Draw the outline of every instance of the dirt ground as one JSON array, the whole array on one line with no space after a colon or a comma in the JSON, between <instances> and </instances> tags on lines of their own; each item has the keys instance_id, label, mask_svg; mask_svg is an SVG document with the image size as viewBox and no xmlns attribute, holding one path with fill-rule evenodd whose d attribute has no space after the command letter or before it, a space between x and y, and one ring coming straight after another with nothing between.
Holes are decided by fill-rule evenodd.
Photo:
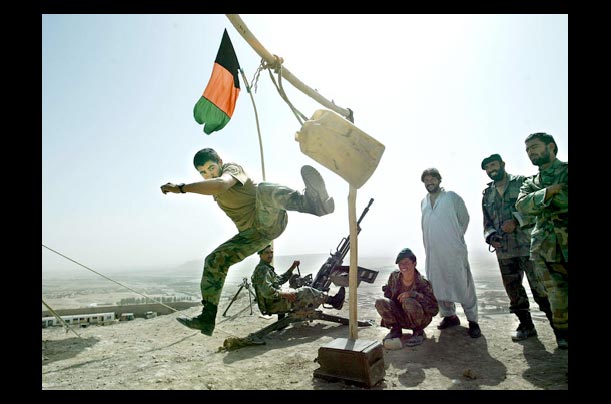
<instances>
[{"instance_id":1,"label":"dirt ground","mask_svg":"<svg viewBox=\"0 0 611 404\"><path fill-rule=\"evenodd\" d=\"M320 367L317 361L319 348L338 338L348 338L349 326L319 320L295 323L282 330L271 333L265 339L266 344L227 351L220 349L228 337L244 337L272 323L275 319L261 316L255 304L251 316L246 294L241 294L229 311L227 317L221 316L229 300L222 300L217 319L217 326L211 338L178 324L175 317L197 315L200 309L196 307L181 312L149 319L139 319L108 326L92 326L76 330L82 338L60 327L42 329L42 388L51 390L100 389L131 390L135 389L210 390L267 389L272 390L355 390L368 389L339 381L331 382L313 376L313 372ZM441 317L436 317L426 330L426 340L422 345L394 350L383 349L385 377L371 390L568 390L568 350L557 350L552 330L542 312L532 311L539 336L520 342L512 342L509 335L517 326L516 316L497 310L491 303L499 294L478 290L480 302L480 324L483 335L478 340L468 337L464 314L458 305L461 326L442 331L437 329ZM379 294L379 285L366 285L358 289L358 318L373 320L376 326L359 328L358 340L381 341L388 330L379 326L379 317L372 303ZM324 309L328 313L348 317L348 294L343 310Z\"/></svg>"}]
</instances>

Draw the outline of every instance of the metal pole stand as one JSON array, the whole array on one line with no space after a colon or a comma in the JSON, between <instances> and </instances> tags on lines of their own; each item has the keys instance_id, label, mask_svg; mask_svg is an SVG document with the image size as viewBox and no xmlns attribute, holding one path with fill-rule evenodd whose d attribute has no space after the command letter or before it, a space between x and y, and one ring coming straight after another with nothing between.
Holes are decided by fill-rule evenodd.
<instances>
[{"instance_id":1,"label":"metal pole stand","mask_svg":"<svg viewBox=\"0 0 611 404\"><path fill-rule=\"evenodd\" d=\"M252 308L252 297L256 297L256 296L252 290L247 277L243 277L242 283L236 293L231 300L225 311L223 312L222 316L225 317L227 312L231 306L237 298L240 292L243 288L247 289L249 293L248 295L249 299L250 315L254 314L253 313Z\"/></svg>"}]
</instances>

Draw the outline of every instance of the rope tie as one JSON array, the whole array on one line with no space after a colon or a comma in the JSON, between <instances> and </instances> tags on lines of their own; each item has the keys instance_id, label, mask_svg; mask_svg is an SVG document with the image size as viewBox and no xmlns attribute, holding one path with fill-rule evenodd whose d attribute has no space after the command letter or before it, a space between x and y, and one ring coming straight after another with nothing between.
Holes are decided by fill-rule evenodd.
<instances>
[{"instance_id":1,"label":"rope tie","mask_svg":"<svg viewBox=\"0 0 611 404\"><path fill-rule=\"evenodd\" d=\"M274 56L274 60L272 63L268 63L264 58L262 58L259 66L255 72L251 81L255 92L256 92L259 77L262 70L273 70L277 75L281 71L281 67L284 60L280 57L276 55L272 55Z\"/></svg>"},{"instance_id":2,"label":"rope tie","mask_svg":"<svg viewBox=\"0 0 611 404\"><path fill-rule=\"evenodd\" d=\"M284 62L283 58L278 56L274 54L273 56L274 58L274 62L267 64L267 68L272 69L273 69L274 73L278 74L281 70L283 62Z\"/></svg>"},{"instance_id":3,"label":"rope tie","mask_svg":"<svg viewBox=\"0 0 611 404\"><path fill-rule=\"evenodd\" d=\"M281 97L288 105L300 124L301 125L308 119L305 115L295 108L288 98L282 84L282 65L284 61L283 58L273 54L274 62L269 63L264 59L262 58L259 66L253 76L251 87L256 93L261 70L268 70L273 83ZM278 81L277 83L272 73L278 74Z\"/></svg>"}]
</instances>

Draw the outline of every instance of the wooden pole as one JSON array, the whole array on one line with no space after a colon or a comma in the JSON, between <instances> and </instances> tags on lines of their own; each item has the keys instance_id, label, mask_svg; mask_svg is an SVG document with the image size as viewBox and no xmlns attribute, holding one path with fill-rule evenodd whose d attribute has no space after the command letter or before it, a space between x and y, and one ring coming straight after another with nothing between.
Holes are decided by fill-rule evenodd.
<instances>
[{"instance_id":1,"label":"wooden pole","mask_svg":"<svg viewBox=\"0 0 611 404\"><path fill-rule=\"evenodd\" d=\"M356 201L357 189L350 184L348 200L350 239L350 261L349 284L349 325L350 333L349 338L354 340L358 339L357 291L358 285L358 236L356 214ZM284 65L281 70L282 77L288 81L301 91L329 109L343 116L351 122L355 122L351 110L342 108L331 102L295 77ZM272 65L277 62L276 58L263 46L249 29L238 14L226 14L227 17L239 33L246 41L268 64Z\"/></svg>"},{"instance_id":2,"label":"wooden pole","mask_svg":"<svg viewBox=\"0 0 611 404\"><path fill-rule=\"evenodd\" d=\"M338 106L325 98L316 91L302 82L291 73L287 68L283 66L281 72L283 78L284 78L305 94L317 101L324 106L343 116L353 123L352 111ZM226 16L240 34L249 44L268 64L272 64L276 62L276 58L261 44L249 29L238 14L226 14Z\"/></svg>"},{"instance_id":3,"label":"wooden pole","mask_svg":"<svg viewBox=\"0 0 611 404\"><path fill-rule=\"evenodd\" d=\"M356 199L357 189L351 185L349 186L348 205L350 240L350 259L349 282L349 339L358 340L358 326L357 303L358 299L357 295L358 283L358 236L356 216Z\"/></svg>"}]
</instances>

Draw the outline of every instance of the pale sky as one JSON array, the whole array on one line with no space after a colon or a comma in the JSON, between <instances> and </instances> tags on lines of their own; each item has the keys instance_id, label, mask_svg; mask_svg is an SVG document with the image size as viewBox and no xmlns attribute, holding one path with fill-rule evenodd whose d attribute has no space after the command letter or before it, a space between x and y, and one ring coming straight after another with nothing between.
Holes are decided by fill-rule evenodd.
<instances>
[{"instance_id":1,"label":"pale sky","mask_svg":"<svg viewBox=\"0 0 611 404\"><path fill-rule=\"evenodd\" d=\"M193 118L193 108L209 80L224 28L228 31L242 68L250 82L261 60L224 15L42 15L42 243L98 271L176 267L188 261L200 260L238 231L209 195L162 194L159 187L166 182L195 182L202 179L191 164L195 151L212 146L224 160L241 164L256 182L263 181L255 115L244 81L232 120L223 130L206 135ZM481 160L494 152L502 155L509 173L529 175L537 172L525 153L524 139L531 133L543 131L553 135L559 148L558 159L568 161L568 15L255 15L241 14L241 18L269 52L283 57L285 65L297 78L340 106L354 110L355 125L387 147L375 173L357 192L357 216L371 198L376 199L363 223L358 246L359 256L395 256L404 246L412 248L424 269L420 201L427 193L419 177L425 168L438 167L443 178L440 186L458 193L465 201L471 219L466 237L470 255L489 254L482 235L481 193L489 179L480 167ZM303 190L299 167L309 163L320 171L337 206L334 214L320 217L290 211L288 228L275 242L276 256L330 252L348 232L348 182L301 152L294 136L301 126L274 87L267 71L261 73L255 98L262 135L267 180ZM323 107L284 81L284 87L293 105L308 117ZM42 248L42 271L67 270L76 265Z\"/></svg>"}]
</instances>

